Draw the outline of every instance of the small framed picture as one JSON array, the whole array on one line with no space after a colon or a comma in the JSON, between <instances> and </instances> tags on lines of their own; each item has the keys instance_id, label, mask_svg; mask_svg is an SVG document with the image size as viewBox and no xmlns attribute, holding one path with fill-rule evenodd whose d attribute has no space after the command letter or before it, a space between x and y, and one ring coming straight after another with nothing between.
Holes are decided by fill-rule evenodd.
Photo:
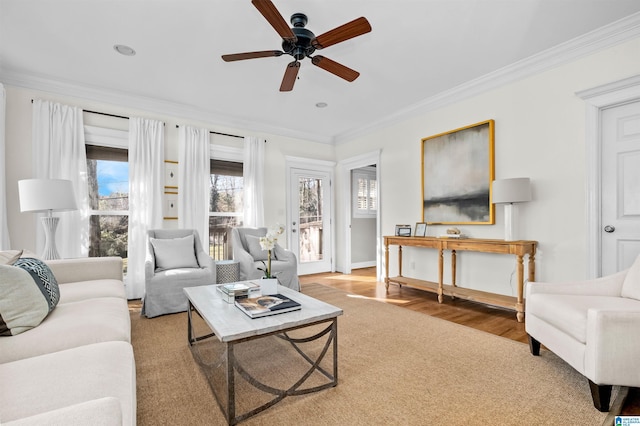
<instances>
[{"instance_id":1,"label":"small framed picture","mask_svg":"<svg viewBox=\"0 0 640 426\"><path fill-rule=\"evenodd\" d=\"M173 220L177 219L178 215L177 200L178 195L177 192L173 192L165 191L164 196L164 216L163 214L165 220Z\"/></svg>"},{"instance_id":2,"label":"small framed picture","mask_svg":"<svg viewBox=\"0 0 640 426\"><path fill-rule=\"evenodd\" d=\"M175 161L165 160L165 188L170 189L178 189L178 162Z\"/></svg>"},{"instance_id":3,"label":"small framed picture","mask_svg":"<svg viewBox=\"0 0 640 426\"><path fill-rule=\"evenodd\" d=\"M395 235L398 236L411 236L411 226L409 225L396 225L396 230Z\"/></svg>"},{"instance_id":4,"label":"small framed picture","mask_svg":"<svg viewBox=\"0 0 640 426\"><path fill-rule=\"evenodd\" d=\"M419 237L425 237L426 235L427 222L417 222L415 228L415 232L414 236Z\"/></svg>"}]
</instances>

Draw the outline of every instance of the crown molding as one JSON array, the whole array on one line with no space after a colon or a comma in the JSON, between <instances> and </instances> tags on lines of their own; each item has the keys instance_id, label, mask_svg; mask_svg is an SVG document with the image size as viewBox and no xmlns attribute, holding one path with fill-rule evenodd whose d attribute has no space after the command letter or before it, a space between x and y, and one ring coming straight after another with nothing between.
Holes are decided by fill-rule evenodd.
<instances>
[{"instance_id":1,"label":"crown molding","mask_svg":"<svg viewBox=\"0 0 640 426\"><path fill-rule=\"evenodd\" d=\"M362 127L336 135L333 140L336 145L365 135L377 130L403 121L420 114L438 109L467 99L509 83L537 74L596 52L630 40L640 36L640 13L636 13L629 16L524 59L448 90L427 98L422 101Z\"/></svg>"},{"instance_id":2,"label":"crown molding","mask_svg":"<svg viewBox=\"0 0 640 426\"><path fill-rule=\"evenodd\" d=\"M109 104L182 119L207 123L213 128L222 127L241 130L258 134L270 134L328 144L333 144L333 138L319 135L315 133L303 132L244 119L216 112L208 111L189 105L159 99L133 95L93 86L81 85L66 81L54 80L44 76L4 69L0 69L0 81L7 85L50 93L61 96L71 97L89 101Z\"/></svg>"}]
</instances>

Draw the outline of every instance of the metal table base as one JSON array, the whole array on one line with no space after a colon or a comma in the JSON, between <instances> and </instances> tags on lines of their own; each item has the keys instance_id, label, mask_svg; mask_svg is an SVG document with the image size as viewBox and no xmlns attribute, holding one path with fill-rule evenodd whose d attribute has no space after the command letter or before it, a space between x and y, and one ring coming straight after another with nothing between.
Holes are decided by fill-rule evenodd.
<instances>
[{"instance_id":1,"label":"metal table base","mask_svg":"<svg viewBox=\"0 0 640 426\"><path fill-rule=\"evenodd\" d=\"M193 356L205 373L216 400L229 425L234 425L267 409L287 397L317 392L337 385L338 375L337 317L295 327L282 331L258 335L234 341L217 343L224 345L224 352L223 359L212 362L207 362L198 349L198 343L210 339L216 338L215 333L205 334L197 337L194 328L192 313L199 313L190 302L188 312L188 340ZM236 345L252 340L260 339L269 336L276 336L288 342L298 355L308 364L308 368L294 384L285 389L276 388L260 381L251 375L241 364L235 353ZM268 402L241 414L236 413L236 373L249 384L262 392L274 396ZM208 369L220 368L224 364L226 380L226 395L220 395L213 381L213 375L207 374ZM314 359L303 351L299 344L315 341L324 338L326 339L320 351ZM322 330L310 336L302 338L294 338L289 335L291 331L315 326L321 324L328 324ZM328 381L322 384L308 388L300 388L315 372L320 372ZM321 363L330 351L333 357L331 372L322 367Z\"/></svg>"}]
</instances>

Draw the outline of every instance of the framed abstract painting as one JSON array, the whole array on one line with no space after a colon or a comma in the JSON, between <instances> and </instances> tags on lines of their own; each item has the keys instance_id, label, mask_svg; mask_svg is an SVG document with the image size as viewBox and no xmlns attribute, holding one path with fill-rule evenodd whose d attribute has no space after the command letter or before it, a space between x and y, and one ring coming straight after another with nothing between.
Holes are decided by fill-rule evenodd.
<instances>
[{"instance_id":1,"label":"framed abstract painting","mask_svg":"<svg viewBox=\"0 0 640 426\"><path fill-rule=\"evenodd\" d=\"M422 217L424 222L428 217L428 224L495 224L494 206L491 202L490 193L491 183L494 178L494 120L485 121L421 139L422 177Z\"/></svg>"}]
</instances>

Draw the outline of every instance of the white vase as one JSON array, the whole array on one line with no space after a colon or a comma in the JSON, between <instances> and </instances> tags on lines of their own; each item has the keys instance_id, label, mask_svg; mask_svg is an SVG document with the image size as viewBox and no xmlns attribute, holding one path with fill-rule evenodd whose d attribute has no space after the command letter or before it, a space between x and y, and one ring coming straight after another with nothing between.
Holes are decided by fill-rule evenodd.
<instances>
[{"instance_id":1,"label":"white vase","mask_svg":"<svg viewBox=\"0 0 640 426\"><path fill-rule=\"evenodd\" d=\"M261 294L264 295L268 295L277 294L278 292L278 280L275 278L263 278L260 280L260 284Z\"/></svg>"}]
</instances>

